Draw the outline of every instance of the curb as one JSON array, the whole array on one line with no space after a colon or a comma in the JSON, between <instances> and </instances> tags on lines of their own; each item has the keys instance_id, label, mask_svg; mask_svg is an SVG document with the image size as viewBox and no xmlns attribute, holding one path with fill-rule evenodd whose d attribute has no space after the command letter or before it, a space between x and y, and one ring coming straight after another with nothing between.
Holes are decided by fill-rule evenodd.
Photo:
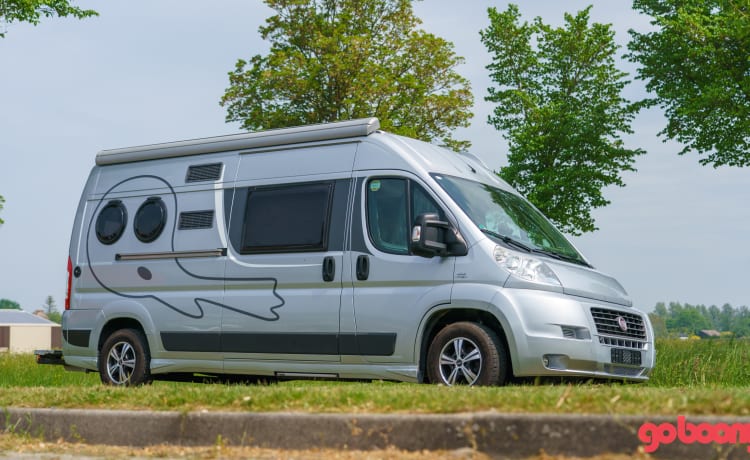
<instances>
[{"instance_id":1,"label":"curb","mask_svg":"<svg viewBox=\"0 0 750 460\"><path fill-rule=\"evenodd\" d=\"M416 415L404 414L307 414L294 413L168 412L68 409L30 409L8 408L0 420L0 431L27 433L51 440L62 438L67 441L139 447L163 444L194 446L213 445L219 440L233 446L241 445L277 449L303 449L320 448L370 450L393 447L404 450L453 450L467 448L504 458L520 458L538 455L541 450L550 455L591 456L607 453L634 454L643 445L638 438L638 430L644 422L675 424L676 418L635 416L591 415L505 414L494 412ZM702 459L709 458L749 458L747 444L729 445L672 442L661 445L654 454L658 458ZM697 417L689 419L691 423L746 423L750 432L750 418Z\"/></svg>"}]
</instances>

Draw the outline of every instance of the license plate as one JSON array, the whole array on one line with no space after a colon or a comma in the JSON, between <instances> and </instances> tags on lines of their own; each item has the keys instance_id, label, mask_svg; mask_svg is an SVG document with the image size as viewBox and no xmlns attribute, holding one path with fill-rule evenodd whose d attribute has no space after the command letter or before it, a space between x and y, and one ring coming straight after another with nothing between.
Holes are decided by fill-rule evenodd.
<instances>
[{"instance_id":1,"label":"license plate","mask_svg":"<svg viewBox=\"0 0 750 460\"><path fill-rule=\"evenodd\" d=\"M641 365L642 361L641 352L636 350L624 349L613 348L611 351L611 362L614 364Z\"/></svg>"}]
</instances>

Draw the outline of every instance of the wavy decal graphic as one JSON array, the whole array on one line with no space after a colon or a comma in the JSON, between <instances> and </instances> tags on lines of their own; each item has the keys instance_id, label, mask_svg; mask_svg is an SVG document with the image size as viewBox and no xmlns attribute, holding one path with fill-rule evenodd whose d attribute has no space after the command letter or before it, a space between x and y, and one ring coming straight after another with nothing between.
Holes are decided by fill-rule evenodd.
<instances>
[{"instance_id":1,"label":"wavy decal graphic","mask_svg":"<svg viewBox=\"0 0 750 460\"><path fill-rule=\"evenodd\" d=\"M150 195L143 200L155 196L169 201L167 216L168 223L162 232L169 232L169 238L165 240L164 235L158 236L154 242L148 244L149 252L175 252L175 233L177 221L177 196L171 184L164 179L154 175L139 175L120 181L105 192L93 212L88 226L86 238L86 260L94 278L100 286L112 294L129 299L151 299L181 315L196 319L204 318L204 309L210 305L268 322L280 320L280 316L277 310L285 305L285 301L277 292L278 280L272 277L240 277L206 276L198 274L188 269L179 257L171 258L184 276L202 280L215 281L234 281L258 285L253 288L268 292L267 306L255 305L231 306L221 302L199 297L193 298L192 304L184 305L169 302L157 295L144 293L140 294L121 292L115 284L124 276L121 272L116 274L116 281L114 273L99 270L98 266L91 260L91 242L95 240L97 253L102 253L98 260L115 260L115 255L121 252L118 243L122 243L122 238L109 245L100 244L92 233L101 210L118 193L134 190L152 190L166 187L170 192ZM146 281L154 279L160 273L155 269L147 267L148 261L143 260L143 265L137 267L133 274ZM227 242L226 236L220 231L220 239L223 245ZM223 206L217 197L216 205L218 210L222 210ZM217 227L221 228L223 221L217 218ZM125 277L131 276L125 272Z\"/></svg>"}]
</instances>

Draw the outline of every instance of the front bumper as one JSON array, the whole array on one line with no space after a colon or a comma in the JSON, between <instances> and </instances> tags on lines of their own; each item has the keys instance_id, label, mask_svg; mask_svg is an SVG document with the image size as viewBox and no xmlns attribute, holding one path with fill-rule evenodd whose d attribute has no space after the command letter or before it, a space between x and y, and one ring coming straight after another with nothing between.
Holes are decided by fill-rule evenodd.
<instances>
[{"instance_id":1,"label":"front bumper","mask_svg":"<svg viewBox=\"0 0 750 460\"><path fill-rule=\"evenodd\" d=\"M552 292L521 289L504 289L492 302L503 312L510 330L506 331L515 376L571 376L640 381L646 381L655 363L654 337L648 315L633 308Z\"/></svg>"}]
</instances>

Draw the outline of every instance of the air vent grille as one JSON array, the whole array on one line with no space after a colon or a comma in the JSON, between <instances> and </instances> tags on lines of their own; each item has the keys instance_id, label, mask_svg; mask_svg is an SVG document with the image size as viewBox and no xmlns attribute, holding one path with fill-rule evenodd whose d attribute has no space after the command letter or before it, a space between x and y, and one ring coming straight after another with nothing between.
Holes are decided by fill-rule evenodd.
<instances>
[{"instance_id":1,"label":"air vent grille","mask_svg":"<svg viewBox=\"0 0 750 460\"><path fill-rule=\"evenodd\" d=\"M222 174L223 164L221 163L216 163L212 164L198 165L189 166L186 178L186 182L216 181L220 179Z\"/></svg>"},{"instance_id":2,"label":"air vent grille","mask_svg":"<svg viewBox=\"0 0 750 460\"><path fill-rule=\"evenodd\" d=\"M180 230L203 229L209 229L213 227L214 214L213 210L204 211L182 212L180 215L178 228Z\"/></svg>"}]
</instances>

